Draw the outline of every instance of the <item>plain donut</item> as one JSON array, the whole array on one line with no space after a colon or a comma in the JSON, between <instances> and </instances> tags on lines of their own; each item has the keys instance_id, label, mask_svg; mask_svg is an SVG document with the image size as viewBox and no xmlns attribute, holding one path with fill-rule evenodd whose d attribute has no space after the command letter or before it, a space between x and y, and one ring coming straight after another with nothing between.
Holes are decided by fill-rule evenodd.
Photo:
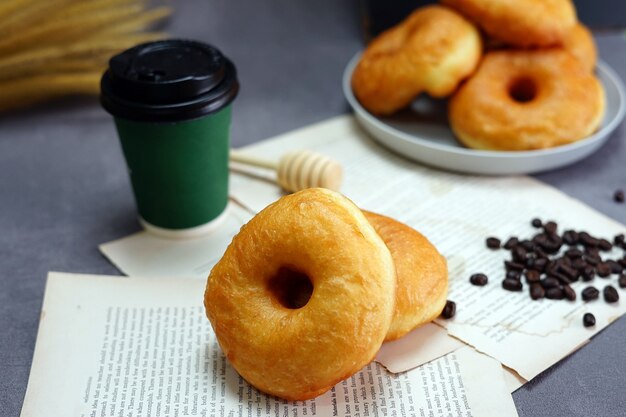
<instances>
[{"instance_id":1,"label":"plain donut","mask_svg":"<svg viewBox=\"0 0 626 417\"><path fill-rule=\"evenodd\" d=\"M391 218L375 213L364 211L366 217L390 250L396 269L397 284L396 289L396 299L393 319L385 341L395 340L403 336L412 330L425 324L438 317L446 303L448 284L448 276L446 260L430 242L427 238L412 228Z\"/></svg>"},{"instance_id":2,"label":"plain donut","mask_svg":"<svg viewBox=\"0 0 626 417\"><path fill-rule=\"evenodd\" d=\"M205 308L220 345L229 361L244 379L260 390L288 400L305 400L319 395L359 370L373 359L385 338L392 319L395 296L395 268L389 250L362 213L350 200L335 192L319 188L305 190L283 197L260 212L241 229L210 273L205 294Z\"/></svg>"},{"instance_id":3,"label":"plain donut","mask_svg":"<svg viewBox=\"0 0 626 417\"><path fill-rule=\"evenodd\" d=\"M489 150L528 150L549 148L574 142L590 135L600 126L605 110L604 90L598 79L591 73L571 54L560 48L541 50L494 51L486 54L476 74L463 85L450 101L449 116L451 128L461 142L471 148Z\"/></svg>"}]
</instances>

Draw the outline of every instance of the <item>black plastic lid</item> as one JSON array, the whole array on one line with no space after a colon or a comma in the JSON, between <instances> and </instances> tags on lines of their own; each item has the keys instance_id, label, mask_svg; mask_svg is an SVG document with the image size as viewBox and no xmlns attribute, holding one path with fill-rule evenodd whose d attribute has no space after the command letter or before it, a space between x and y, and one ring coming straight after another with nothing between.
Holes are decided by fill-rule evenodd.
<instances>
[{"instance_id":1,"label":"black plastic lid","mask_svg":"<svg viewBox=\"0 0 626 417\"><path fill-rule=\"evenodd\" d=\"M162 40L138 45L119 54L110 59L108 69L104 74L101 81L101 105L114 116L138 121L159 122L169 122L195 119L217 111L231 103L238 93L239 86L234 65L215 47L195 41L185 40Z\"/></svg>"}]
</instances>

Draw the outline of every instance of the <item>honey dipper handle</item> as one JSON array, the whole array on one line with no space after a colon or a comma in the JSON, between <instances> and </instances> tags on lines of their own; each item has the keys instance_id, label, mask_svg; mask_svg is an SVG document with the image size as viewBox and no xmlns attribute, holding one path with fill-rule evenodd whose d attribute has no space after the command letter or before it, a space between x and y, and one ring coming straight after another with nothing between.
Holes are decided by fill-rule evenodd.
<instances>
[{"instance_id":1,"label":"honey dipper handle","mask_svg":"<svg viewBox=\"0 0 626 417\"><path fill-rule=\"evenodd\" d=\"M267 159L261 158L244 153L240 151L230 150L230 160L233 161L242 163L247 165L251 165L264 168L275 170L278 168L278 163Z\"/></svg>"}]
</instances>

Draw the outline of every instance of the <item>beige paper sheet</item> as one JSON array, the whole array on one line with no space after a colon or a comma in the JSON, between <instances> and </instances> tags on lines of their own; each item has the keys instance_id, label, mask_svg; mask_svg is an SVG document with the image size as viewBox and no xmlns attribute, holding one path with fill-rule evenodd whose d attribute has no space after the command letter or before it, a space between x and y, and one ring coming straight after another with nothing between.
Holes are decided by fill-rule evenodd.
<instances>
[{"instance_id":1,"label":"beige paper sheet","mask_svg":"<svg viewBox=\"0 0 626 417\"><path fill-rule=\"evenodd\" d=\"M108 416L249 416L359 416L407 415L458 416L517 416L516 411L498 362L469 348L463 348L413 370L396 375L387 373L383 367L374 362L321 396L305 402L288 402L260 393L240 378L223 355L204 313L202 305L203 282L199 280L129 278L56 273L49 273L40 325L30 377L21 417Z\"/></svg>"},{"instance_id":2,"label":"beige paper sheet","mask_svg":"<svg viewBox=\"0 0 626 417\"><path fill-rule=\"evenodd\" d=\"M450 274L449 298L457 303L457 314L454 319L438 321L449 333L518 372L524 379L529 380L570 353L588 339L626 311L626 305L623 301L610 305L601 300L590 303L547 300L531 301L526 292L513 293L502 290L500 283L504 272L502 263L508 254L505 250L491 251L485 248L485 238L494 236L504 239L512 235L530 238L536 231L529 225L533 217L558 221L561 228L584 229L595 235L609 237L625 231L625 227L553 188L529 177L484 177L461 175L431 169L414 163L385 150L363 132L352 116L341 116L325 122L246 147L244 151L259 156L276 159L284 152L297 149L310 149L324 154L341 162L345 171L345 181L341 191L361 207L391 216L412 226L427 236L448 259ZM233 175L231 179L231 196L254 211L258 211L283 194L273 183L242 175ZM492 283L482 288L469 285L468 277L475 272L487 273ZM597 324L592 328L582 327L582 314L589 310L596 316ZM609 281L597 279L593 284L602 289ZM529 349L541 351L542 355L525 355ZM577 283L572 286L578 293L585 283Z\"/></svg>"}]
</instances>

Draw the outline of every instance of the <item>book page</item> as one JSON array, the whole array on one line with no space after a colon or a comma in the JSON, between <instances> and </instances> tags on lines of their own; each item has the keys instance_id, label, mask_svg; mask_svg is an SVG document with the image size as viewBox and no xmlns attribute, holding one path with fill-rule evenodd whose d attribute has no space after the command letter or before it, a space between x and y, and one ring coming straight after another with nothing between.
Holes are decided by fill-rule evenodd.
<instances>
[{"instance_id":1,"label":"book page","mask_svg":"<svg viewBox=\"0 0 626 417\"><path fill-rule=\"evenodd\" d=\"M375 361L319 397L307 401L289 402L261 393L242 379L230 365L218 345L202 306L204 283L199 280L126 278L71 274L49 273L31 373L21 417L100 416L238 416L351 416L358 417L381 416L516 416L516 410L507 389L499 363L468 348L461 349L411 371L399 374L390 374Z\"/></svg>"},{"instance_id":2,"label":"book page","mask_svg":"<svg viewBox=\"0 0 626 417\"><path fill-rule=\"evenodd\" d=\"M127 275L146 277L185 277L206 279L213 266L221 257L232 238L248 220L251 216L248 211L231 202L227 208L227 215L216 229L206 236L189 239L174 239L157 236L146 231L139 232L127 237L103 244L99 246L100 251L123 273Z\"/></svg>"},{"instance_id":3,"label":"book page","mask_svg":"<svg viewBox=\"0 0 626 417\"><path fill-rule=\"evenodd\" d=\"M338 160L344 168L345 180L341 191L362 208L388 215L413 227L430 239L448 260L450 284L449 298L457 303L457 315L451 320L438 320L439 324L446 327L449 333L498 360L528 381L575 349L626 311L626 302L608 304L601 300L585 304L579 298L575 302L547 300L532 301L526 291L515 293L502 290L501 283L504 273L503 261L510 254L504 250L492 251L485 248L485 238L494 236L504 240L512 235L528 239L537 231L529 225L532 218L558 221L560 231L567 229L585 230L594 235L610 239L618 233L624 233L625 227L553 188L529 177L483 177L456 174L432 169L401 158L378 145L363 132L351 116L343 116L244 149L254 155L277 158L283 153L295 149L311 149ZM283 194L274 184L242 175L233 175L230 192L236 200L257 212ZM480 272L485 273L491 282L483 288L469 284L469 275ZM583 328L582 317L588 310L596 316L596 327ZM609 282L617 287L613 281L596 278L594 283L600 290ZM572 285L577 293L588 283L579 282ZM542 355L527 355L528 350L541 351Z\"/></svg>"}]
</instances>

